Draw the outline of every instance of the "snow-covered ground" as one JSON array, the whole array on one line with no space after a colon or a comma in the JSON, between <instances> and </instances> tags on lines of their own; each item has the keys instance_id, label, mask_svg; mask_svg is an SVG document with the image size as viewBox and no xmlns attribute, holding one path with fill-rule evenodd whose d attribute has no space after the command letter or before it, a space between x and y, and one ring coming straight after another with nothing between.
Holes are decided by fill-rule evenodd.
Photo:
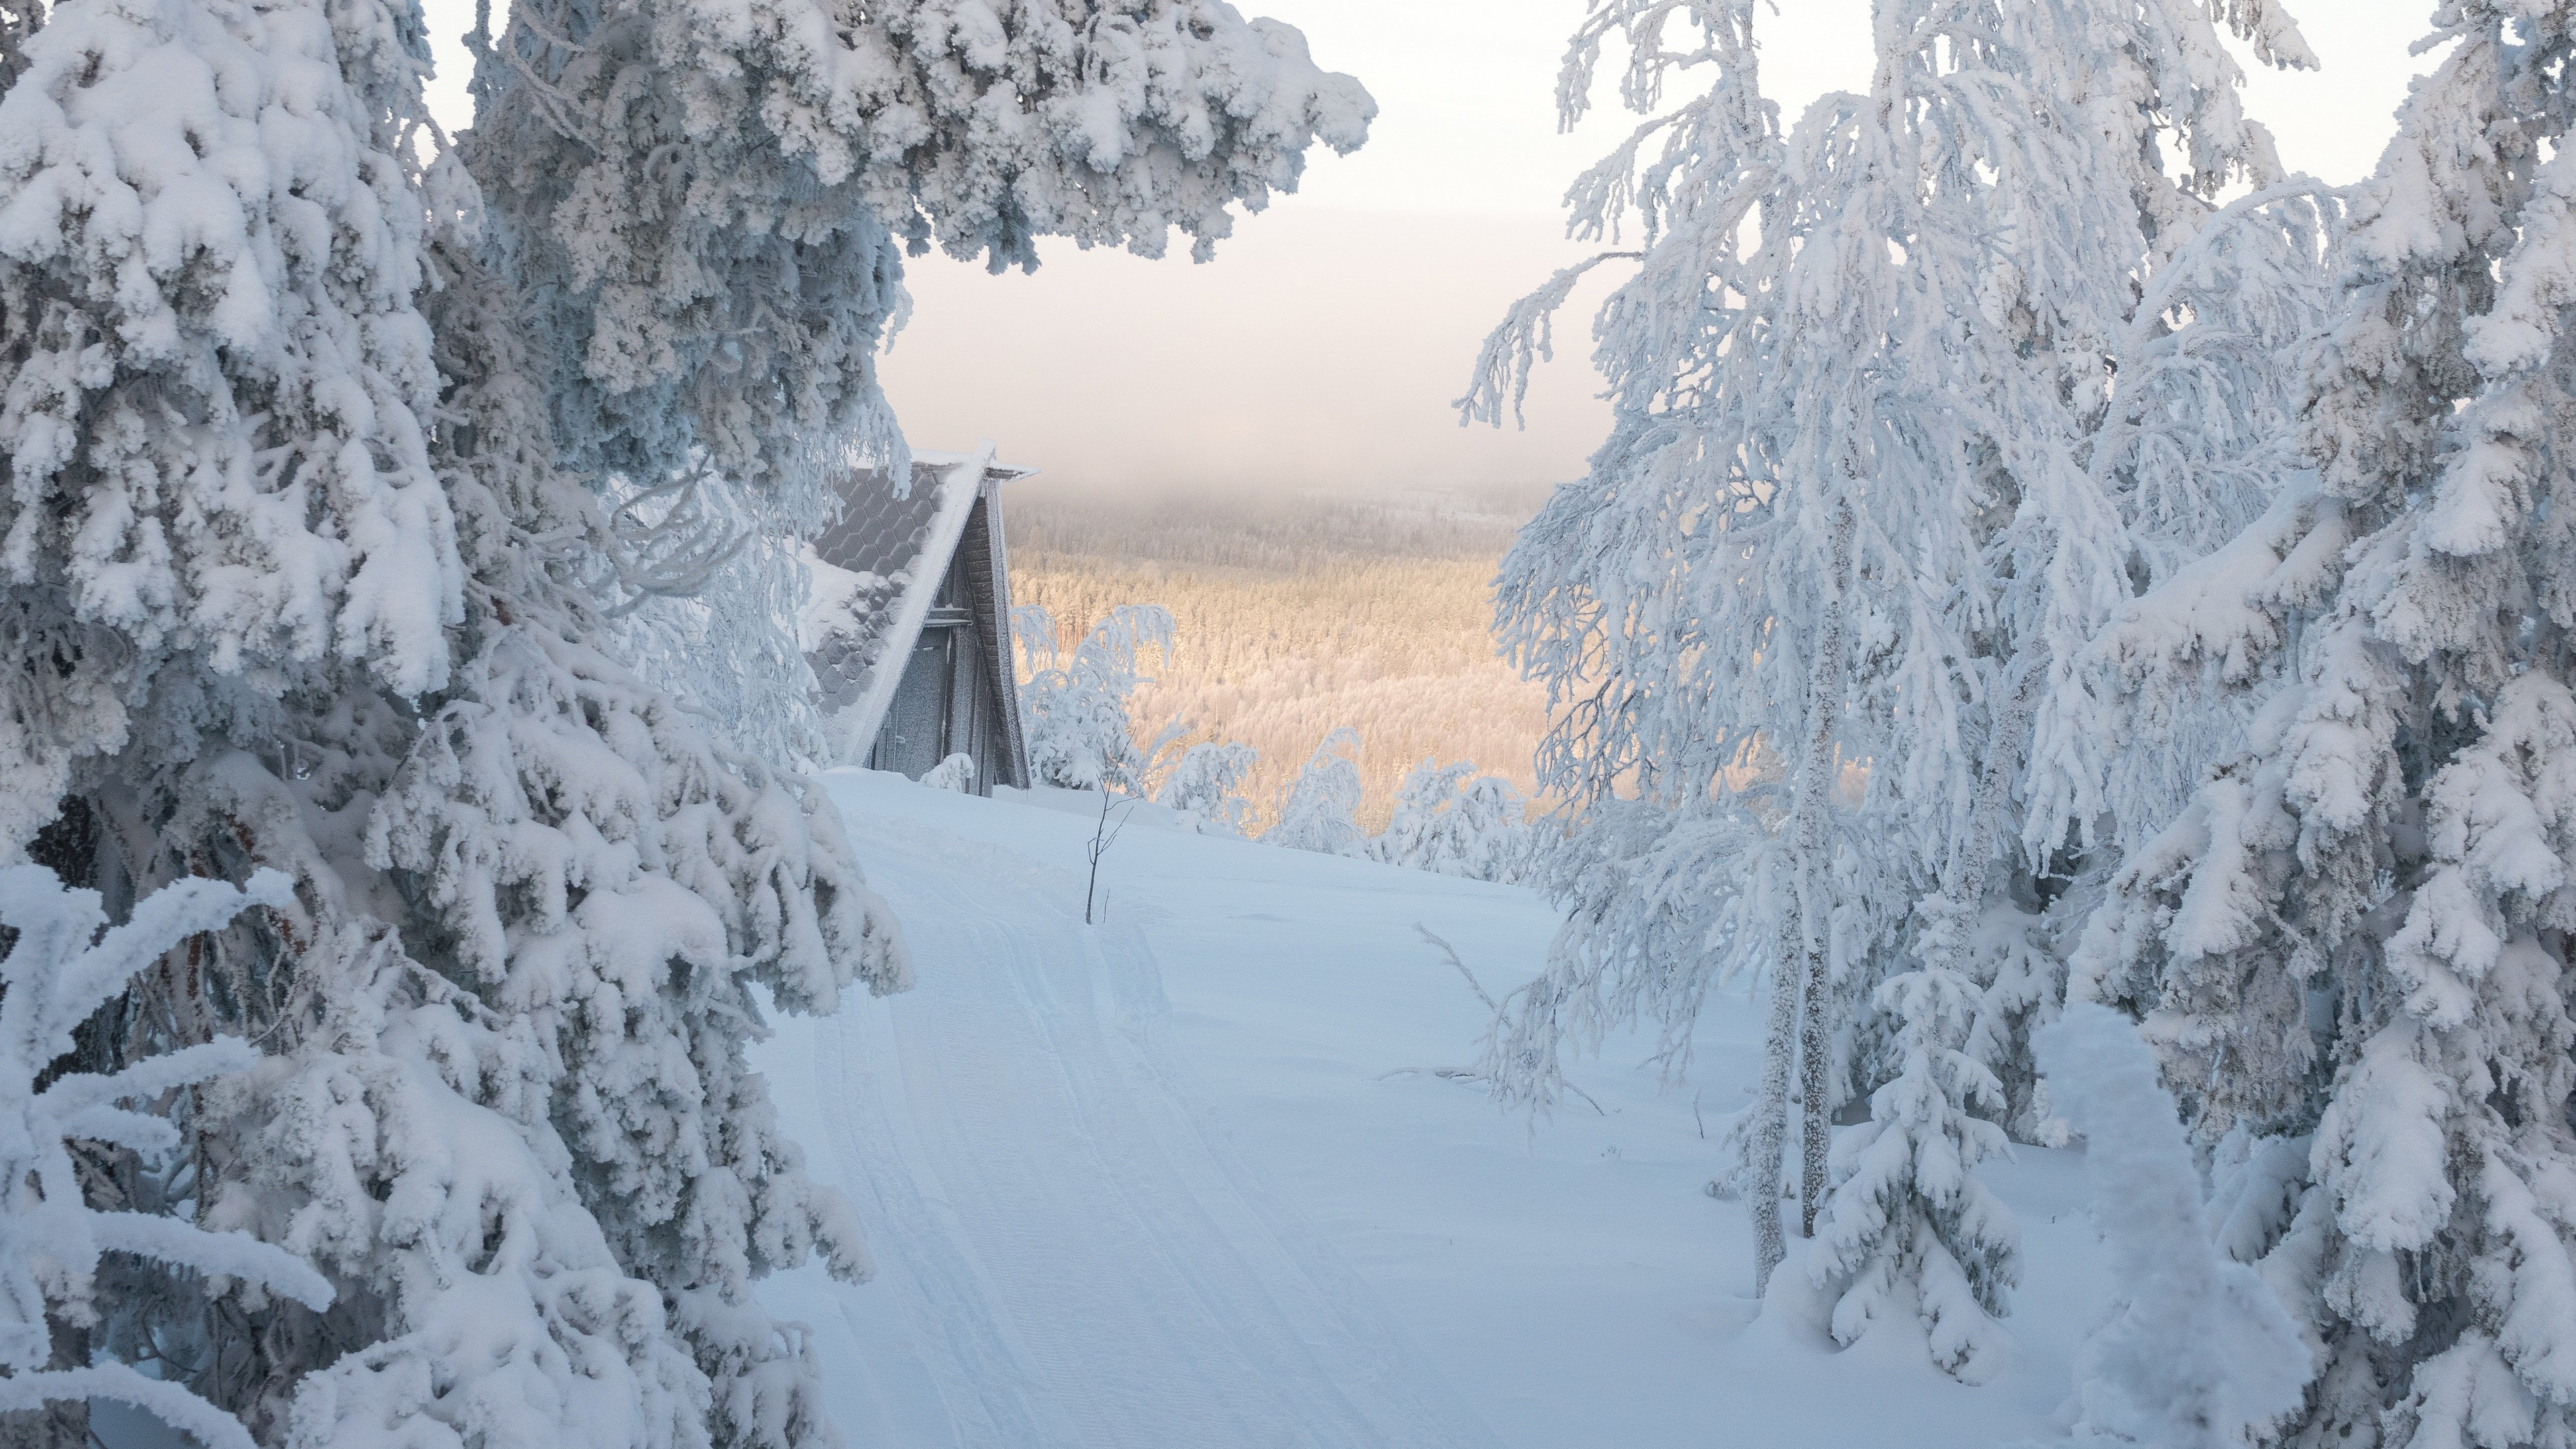
<instances>
[{"instance_id":1,"label":"snow-covered ground","mask_svg":"<svg viewBox=\"0 0 2576 1449\"><path fill-rule=\"evenodd\" d=\"M1953 1384L1894 1328L1837 1352L1794 1257L1757 1315L1745 1205L1706 1195L1721 1117L1747 1102L1760 1032L1754 1004L1733 998L1712 1007L1689 1085L1660 1091L1642 1038L1613 1038L1574 1078L1593 1097L1532 1126L1437 1070L1472 1066L1487 1010L1415 927L1446 937L1495 996L1536 974L1556 920L1531 892L1169 830L1141 818L1106 857L1107 922L1082 924L1086 796L973 799L864 771L829 776L869 875L903 919L920 985L825 1020L786 1020L759 1060L817 1175L848 1191L868 1225L879 1276L855 1287L807 1271L771 1280L764 1297L810 1328L853 1446L1222 1449L1252 1445L1653 1449L1657 1446L1978 1447L2043 1434L2067 1390L2071 1352L2106 1300L2075 1154L2026 1149L1989 1178L2021 1218L2028 1280L2011 1317L2020 1362L1981 1388Z\"/></svg>"}]
</instances>

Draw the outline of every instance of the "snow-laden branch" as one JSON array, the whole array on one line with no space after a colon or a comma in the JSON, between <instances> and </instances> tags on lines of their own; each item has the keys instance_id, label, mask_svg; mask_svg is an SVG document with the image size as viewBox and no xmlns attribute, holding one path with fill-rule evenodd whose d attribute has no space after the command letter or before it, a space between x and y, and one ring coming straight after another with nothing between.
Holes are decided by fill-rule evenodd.
<instances>
[{"instance_id":1,"label":"snow-laden branch","mask_svg":"<svg viewBox=\"0 0 2576 1449\"><path fill-rule=\"evenodd\" d=\"M1501 428L1504 395L1508 392L1513 422L1525 426L1524 405L1532 371L1536 363L1553 360L1553 315L1566 304L1578 282L1595 267L1612 260L1642 261L1643 252L1605 252L1555 273L1544 286L1511 304L1504 320L1485 339L1472 372L1468 392L1452 403L1464 427L1480 421Z\"/></svg>"},{"instance_id":2,"label":"snow-laden branch","mask_svg":"<svg viewBox=\"0 0 2576 1449\"><path fill-rule=\"evenodd\" d=\"M287 907L294 897L286 875L262 870L243 888L196 878L167 886L137 903L128 922L109 929L96 891L66 889L51 870L29 865L0 869L0 921L17 935L0 967L0 1372L0 1412L38 1408L48 1401L105 1398L132 1403L211 1446L250 1449L252 1440L239 1421L179 1385L155 1381L120 1363L53 1368L51 1322L87 1323L96 1319L95 1278L103 1254L123 1253L206 1275L218 1290L235 1281L259 1285L320 1312L334 1300L334 1286L299 1257L241 1232L214 1232L174 1217L90 1208L68 1144L74 1138L114 1141L151 1152L176 1144L165 1120L106 1107L249 1069L258 1058L240 1039L227 1037L143 1060L113 1075L70 1073L36 1086L75 1047L74 1028L166 952L200 933L225 927L250 906Z\"/></svg>"}]
</instances>

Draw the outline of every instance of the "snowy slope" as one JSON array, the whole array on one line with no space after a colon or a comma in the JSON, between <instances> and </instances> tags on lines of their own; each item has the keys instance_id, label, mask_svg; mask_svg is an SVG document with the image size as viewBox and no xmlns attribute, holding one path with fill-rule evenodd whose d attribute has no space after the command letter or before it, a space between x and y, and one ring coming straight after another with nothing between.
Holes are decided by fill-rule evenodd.
<instances>
[{"instance_id":1,"label":"snowy slope","mask_svg":"<svg viewBox=\"0 0 2576 1449\"><path fill-rule=\"evenodd\" d=\"M849 770L829 777L871 878L905 922L920 986L823 1021L786 1020L759 1060L817 1175L848 1190L869 1228L879 1277L855 1288L804 1272L771 1281L770 1306L809 1325L853 1446L1190 1446L1819 1446L1972 1446L2043 1432L2065 1394L2072 1346L2105 1301L2074 1156L2027 1149L1990 1178L2023 1220L2030 1284L2016 1305L2020 1363L1981 1389L1952 1384L1894 1329L1836 1353L1793 1261L1765 1316L1750 1302L1750 1234L1744 1205L1705 1196L1719 1117L1747 1101L1759 1016L1740 999L1713 1008L1690 1086L1659 1093L1642 1042L1615 1038L1576 1078L1604 1110L1577 1105L1534 1127L1432 1069L1471 1065L1485 1012L1471 988L1413 933L1417 921L1447 937L1495 995L1536 973L1555 918L1530 892L1135 824L1105 861L1109 921L1083 926L1081 860L1092 825L1077 796L982 800Z\"/></svg>"}]
</instances>

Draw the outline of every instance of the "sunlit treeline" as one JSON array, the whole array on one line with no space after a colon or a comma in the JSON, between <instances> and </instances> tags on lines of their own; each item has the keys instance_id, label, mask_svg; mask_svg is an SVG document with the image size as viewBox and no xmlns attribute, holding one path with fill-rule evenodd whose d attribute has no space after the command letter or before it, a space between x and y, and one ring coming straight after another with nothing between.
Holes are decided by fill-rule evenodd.
<instances>
[{"instance_id":1,"label":"sunlit treeline","mask_svg":"<svg viewBox=\"0 0 2576 1449\"><path fill-rule=\"evenodd\" d=\"M1425 758L1465 759L1531 790L1531 756L1545 722L1545 696L1493 655L1487 589L1497 560L1533 496L1421 494L1374 500L1312 495L1175 500L1041 492L1033 487L1009 505L1014 600L1048 608L1070 644L1120 603L1159 603L1175 616L1176 653L1148 666L1131 714L1145 743L1175 718L1196 726L1193 737L1241 740L1261 753L1251 792L1263 825L1280 792L1328 729L1347 724L1362 738L1363 826L1382 828L1403 771Z\"/></svg>"}]
</instances>

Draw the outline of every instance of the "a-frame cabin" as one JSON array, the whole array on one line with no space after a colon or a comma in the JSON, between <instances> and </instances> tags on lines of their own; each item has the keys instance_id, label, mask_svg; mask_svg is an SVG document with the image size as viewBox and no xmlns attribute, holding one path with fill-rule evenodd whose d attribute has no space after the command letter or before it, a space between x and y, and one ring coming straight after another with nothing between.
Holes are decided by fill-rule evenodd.
<instances>
[{"instance_id":1,"label":"a-frame cabin","mask_svg":"<svg viewBox=\"0 0 2576 1449\"><path fill-rule=\"evenodd\" d=\"M921 776L955 754L973 761L975 792L988 794L995 783L1027 788L1029 779L1013 656L1007 558L998 487L1035 471L998 465L984 455L915 452L906 497L883 472L856 472L842 483L844 515L812 543L815 599L807 614L807 640L835 753L841 762Z\"/></svg>"}]
</instances>

